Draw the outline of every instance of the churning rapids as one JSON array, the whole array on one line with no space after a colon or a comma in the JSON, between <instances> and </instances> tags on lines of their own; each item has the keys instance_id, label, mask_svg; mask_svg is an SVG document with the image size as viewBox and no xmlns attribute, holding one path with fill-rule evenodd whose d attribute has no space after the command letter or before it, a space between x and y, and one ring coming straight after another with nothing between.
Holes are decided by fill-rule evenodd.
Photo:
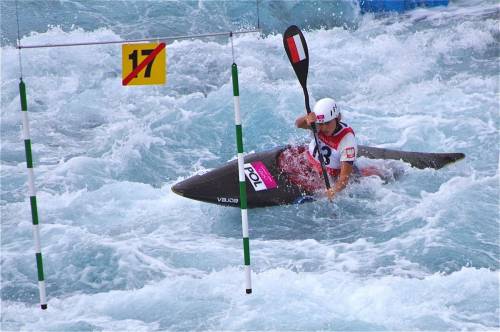
<instances>
[{"instance_id":1,"label":"churning rapids","mask_svg":"<svg viewBox=\"0 0 500 332\"><path fill-rule=\"evenodd\" d=\"M22 50L22 75L26 84L49 310L38 309L38 292L18 88L20 74L14 1L2 1L1 99L1 330L46 331L125 330L490 330L499 329L499 99L499 7L496 1L462 1L451 1L448 7L415 10L401 15L360 15L352 2L262 2L259 10L264 33L235 36L234 50L239 72L245 151L263 151L280 145L308 142L307 133L294 128L294 119L304 112L302 92L283 50L281 34L290 23L302 26L310 49L309 90L313 99L331 96L338 100L345 119L355 130L360 144L412 151L466 153L466 159L440 170L406 168L401 180L387 184L372 176L350 186L333 204L323 199L308 204L256 209L249 212L253 295L245 295L240 210L191 201L170 192L176 182L224 163L236 156L231 78L231 45L227 37L178 41L167 45L168 83L162 86L121 87L121 45L32 49ZM100 41L253 28L256 24L255 2L215 2L71 1L19 1L19 19L22 44Z\"/></svg>"}]
</instances>

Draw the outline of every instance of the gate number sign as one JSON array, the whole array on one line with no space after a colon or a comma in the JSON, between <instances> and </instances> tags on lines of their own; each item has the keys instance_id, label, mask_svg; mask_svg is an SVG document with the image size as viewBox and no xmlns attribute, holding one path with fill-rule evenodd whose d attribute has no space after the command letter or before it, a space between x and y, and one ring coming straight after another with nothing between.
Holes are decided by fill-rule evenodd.
<instances>
[{"instance_id":1,"label":"gate number sign","mask_svg":"<svg viewBox=\"0 0 500 332\"><path fill-rule=\"evenodd\" d=\"M166 80L166 47L165 43L146 43L142 44L122 44L122 85L126 86L131 85L142 85L165 84Z\"/></svg>"}]
</instances>

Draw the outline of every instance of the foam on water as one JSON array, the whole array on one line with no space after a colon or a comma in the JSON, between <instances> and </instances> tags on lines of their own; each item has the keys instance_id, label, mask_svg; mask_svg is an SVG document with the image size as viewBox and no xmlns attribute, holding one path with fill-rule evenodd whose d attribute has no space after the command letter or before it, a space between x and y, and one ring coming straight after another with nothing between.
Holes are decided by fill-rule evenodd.
<instances>
[{"instance_id":1,"label":"foam on water","mask_svg":"<svg viewBox=\"0 0 500 332\"><path fill-rule=\"evenodd\" d=\"M170 192L173 183L235 158L232 88L230 79L231 45L225 39L178 41L168 45L168 82L166 86L121 87L121 47L110 45L23 51L23 72L27 89L49 310L42 312L36 307L38 296L23 145L20 130L17 51L10 45L2 46L1 87L1 202L2 330L11 330L247 330L487 330L500 328L498 214L499 183L498 160L499 96L498 63L498 4L484 1L474 5L457 1L445 9L419 10L400 16L375 17L367 15L350 20L357 30L318 24L306 34L311 59L308 83L312 100L331 95L338 99L345 120L354 127L359 143L382 147L429 152L465 152L466 159L440 170L416 170L396 160L390 165L404 171L402 178L387 184L371 176L353 184L332 203L323 199L303 205L256 209L249 212L254 295L244 295L243 259L239 210L191 201ZM284 144L308 141L307 133L293 128L294 119L303 112L303 95L282 49L282 35L242 36L233 39L239 72L245 151L260 151ZM23 44L116 40L133 35L134 27L107 14L95 17L97 27L53 27L24 36ZM168 4L195 14L199 23L204 12L234 10L222 4ZM284 13L313 5L290 2L273 28L292 23ZM268 4L263 13L278 15L277 9ZM65 10L82 4L67 1ZM141 24L150 25L150 11ZM191 26L194 32L210 22Z\"/></svg>"},{"instance_id":2,"label":"foam on water","mask_svg":"<svg viewBox=\"0 0 500 332\"><path fill-rule=\"evenodd\" d=\"M425 329L483 329L496 324L498 311L487 312L496 303L497 275L485 269L464 268L449 275L434 274L423 278L404 278L391 276L361 279L356 275L332 271L321 273L298 273L282 267L254 274L254 286L260 290L250 297L241 293L242 271L235 268L227 268L220 271L208 273L201 278L183 276L168 278L133 291L114 291L90 295L77 295L51 301L51 311L43 313L21 304L15 304L7 307L4 314L9 320L13 318L23 322L24 329L69 330L109 329L141 330L162 329L224 329L233 330L256 329L290 330L318 329L351 330L366 329L370 330L391 329L402 330L410 328ZM485 314L478 321L477 310L485 310ZM11 322L5 327L16 328Z\"/></svg>"}]
</instances>

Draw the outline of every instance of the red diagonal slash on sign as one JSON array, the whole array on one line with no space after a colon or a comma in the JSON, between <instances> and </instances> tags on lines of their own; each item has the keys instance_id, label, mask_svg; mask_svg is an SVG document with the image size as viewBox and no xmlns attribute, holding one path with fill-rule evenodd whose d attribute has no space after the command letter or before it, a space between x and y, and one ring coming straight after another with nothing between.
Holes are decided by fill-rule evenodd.
<instances>
[{"instance_id":1,"label":"red diagonal slash on sign","mask_svg":"<svg viewBox=\"0 0 500 332\"><path fill-rule=\"evenodd\" d=\"M124 85L128 85L132 79L136 77L138 73L146 67L156 56L158 54L166 47L165 43L160 43L153 51L124 79L122 80L122 84Z\"/></svg>"}]
</instances>

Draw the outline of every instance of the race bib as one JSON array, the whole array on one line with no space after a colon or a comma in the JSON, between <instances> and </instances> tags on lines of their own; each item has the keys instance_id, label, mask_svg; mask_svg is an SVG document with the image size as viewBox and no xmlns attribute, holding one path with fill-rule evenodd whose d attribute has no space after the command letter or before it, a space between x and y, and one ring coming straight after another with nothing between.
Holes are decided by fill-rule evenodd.
<instances>
[{"instance_id":1,"label":"race bib","mask_svg":"<svg viewBox=\"0 0 500 332\"><path fill-rule=\"evenodd\" d=\"M319 151L321 151L325 165L330 168L336 169L340 169L340 155L338 151L329 146L324 143L319 139L320 146L319 150L317 147L314 140L309 144L309 152L319 163Z\"/></svg>"}]
</instances>

